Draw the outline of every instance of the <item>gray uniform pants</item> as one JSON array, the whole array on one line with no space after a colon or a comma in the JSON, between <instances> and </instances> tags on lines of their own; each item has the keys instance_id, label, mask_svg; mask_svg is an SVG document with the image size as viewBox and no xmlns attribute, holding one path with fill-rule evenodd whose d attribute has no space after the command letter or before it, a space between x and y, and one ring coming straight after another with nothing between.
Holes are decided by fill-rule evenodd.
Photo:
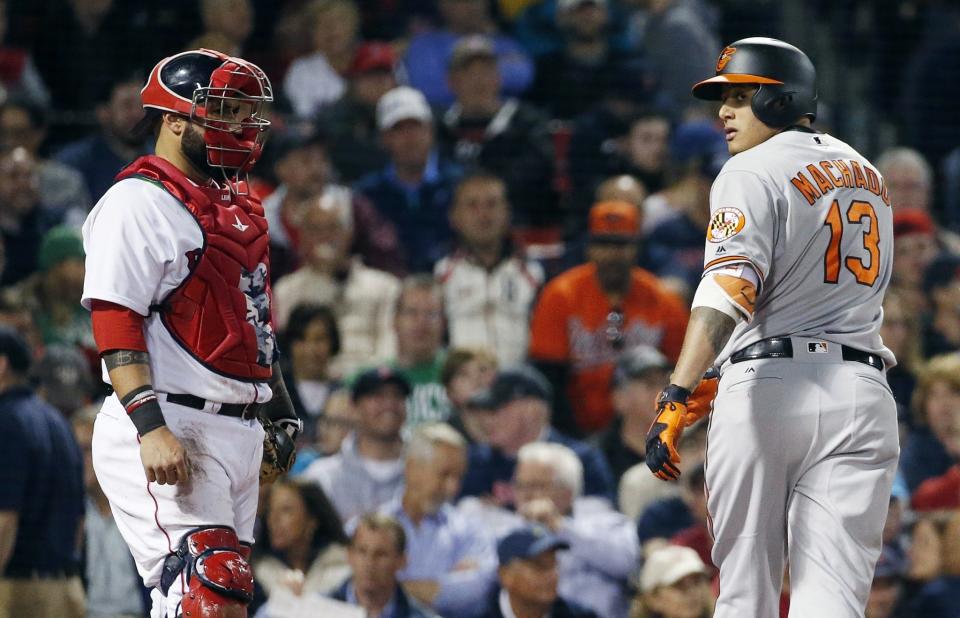
<instances>
[{"instance_id":1,"label":"gray uniform pants","mask_svg":"<svg viewBox=\"0 0 960 618\"><path fill-rule=\"evenodd\" d=\"M724 365L708 433L706 484L714 538L713 561L720 569L720 593L714 618L776 618L786 555L788 559L792 618L862 618L880 548L899 451L895 403L883 373L863 363L842 360L840 346L829 342L826 351L808 352L808 339L792 338L796 358L756 360Z\"/></svg>"}]
</instances>

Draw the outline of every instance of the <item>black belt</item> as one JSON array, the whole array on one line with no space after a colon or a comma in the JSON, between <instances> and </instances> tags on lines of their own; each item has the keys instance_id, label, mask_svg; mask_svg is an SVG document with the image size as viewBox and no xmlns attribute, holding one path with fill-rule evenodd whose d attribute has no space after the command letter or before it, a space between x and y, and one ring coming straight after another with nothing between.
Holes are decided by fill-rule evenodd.
<instances>
[{"instance_id":1,"label":"black belt","mask_svg":"<svg viewBox=\"0 0 960 618\"><path fill-rule=\"evenodd\" d=\"M259 404L255 403L243 404L231 404L226 403L221 404L217 414L225 416L241 418L248 420L255 418ZM168 394L166 396L166 400L172 403L200 410L204 410L206 408L208 401L200 397L188 394Z\"/></svg>"},{"instance_id":2,"label":"black belt","mask_svg":"<svg viewBox=\"0 0 960 618\"><path fill-rule=\"evenodd\" d=\"M735 363L764 358L794 358L793 345L791 338L774 337L762 340L748 346L730 355L730 362ZM842 360L860 362L883 372L884 363L879 355L852 348L845 345L841 345ZM818 345L818 342L810 342L811 346Z\"/></svg>"}]
</instances>

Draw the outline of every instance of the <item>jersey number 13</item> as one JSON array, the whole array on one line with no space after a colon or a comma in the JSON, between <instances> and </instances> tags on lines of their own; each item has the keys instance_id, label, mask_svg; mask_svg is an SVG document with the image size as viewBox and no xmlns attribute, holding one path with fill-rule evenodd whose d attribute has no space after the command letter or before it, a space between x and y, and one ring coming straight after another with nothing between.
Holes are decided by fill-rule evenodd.
<instances>
[{"instance_id":1,"label":"jersey number 13","mask_svg":"<svg viewBox=\"0 0 960 618\"><path fill-rule=\"evenodd\" d=\"M872 205L867 201L853 200L846 211L846 221L854 225L858 224L863 225L864 219L869 219L869 229L862 232L863 247L869 253L869 264L859 257L847 256L843 262L846 267L855 277L859 284L872 286L878 277L880 264L879 233L877 226L877 215ZM839 281L841 262L840 252L844 223L839 202L835 199L831 205L824 225L830 228L830 240L824 258L824 282L835 284Z\"/></svg>"}]
</instances>

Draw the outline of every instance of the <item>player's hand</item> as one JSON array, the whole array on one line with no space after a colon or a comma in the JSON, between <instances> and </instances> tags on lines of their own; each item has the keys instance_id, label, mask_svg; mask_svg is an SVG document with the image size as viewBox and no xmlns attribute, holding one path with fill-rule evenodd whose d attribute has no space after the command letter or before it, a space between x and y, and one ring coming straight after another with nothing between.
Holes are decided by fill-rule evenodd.
<instances>
[{"instance_id":1,"label":"player's hand","mask_svg":"<svg viewBox=\"0 0 960 618\"><path fill-rule=\"evenodd\" d=\"M658 478L665 481L676 480L680 475L679 465L680 457L676 447L685 425L685 419L688 412L686 402L691 393L679 386L671 384L660 393L657 399L657 415L647 434L645 459L648 467Z\"/></svg>"},{"instance_id":2,"label":"player's hand","mask_svg":"<svg viewBox=\"0 0 960 618\"><path fill-rule=\"evenodd\" d=\"M140 448L141 458L148 481L160 484L174 485L188 481L188 463L185 450L179 441L165 425L147 433L141 437Z\"/></svg>"},{"instance_id":3,"label":"player's hand","mask_svg":"<svg viewBox=\"0 0 960 618\"><path fill-rule=\"evenodd\" d=\"M712 404L717 394L719 379L719 375L715 370L711 369L705 375L697 387L690 395L687 401L687 415L684 421L684 426L690 426L694 423L710 413L712 410Z\"/></svg>"}]
</instances>

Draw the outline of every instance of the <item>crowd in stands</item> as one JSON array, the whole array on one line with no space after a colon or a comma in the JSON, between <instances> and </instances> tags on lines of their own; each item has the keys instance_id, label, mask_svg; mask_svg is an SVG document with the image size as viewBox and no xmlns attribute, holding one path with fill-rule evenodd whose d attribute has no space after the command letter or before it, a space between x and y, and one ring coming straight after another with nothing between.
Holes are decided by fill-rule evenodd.
<instances>
[{"instance_id":1,"label":"crowd in stands","mask_svg":"<svg viewBox=\"0 0 960 618\"><path fill-rule=\"evenodd\" d=\"M87 312L79 306L85 266L79 226L121 168L153 147L130 137L147 69L163 56L201 46L244 56L265 68L276 93L268 146L251 179L270 221L274 318L289 392L305 427L292 475L262 490L253 563L258 588L249 615L269 618L275 598L323 596L361 607L368 616L698 618L711 615L717 584L703 487L707 424L688 429L680 446L683 475L677 484L658 481L643 464L645 435L683 338L690 300L701 273L711 183L728 157L714 111L688 96L690 84L711 74L720 44L736 35L781 33L771 2L744 33L742 4L697 0L204 0L182 3L58 0L34 3L0 0L0 322L27 340L32 358L23 360L1 336L0 340L0 540L10 512L25 522L35 515L27 496L50 478L27 473L3 399L28 387L69 421L76 445L63 435L59 465L82 486L84 514L78 551L48 565L61 538L36 538L33 526L21 525L9 552L0 544L0 577L82 575L87 617L143 616L147 598L91 469L89 444L97 408L106 393ZM900 413L901 459L866 617L871 618L952 618L960 605L960 123L918 75L952 93L960 79L957 45L960 17L951 3L881 2L921 12L899 17L912 37L872 51L871 62L903 53L901 82L886 81L877 106L906 112L898 142L869 155L885 179L893 206L895 249L893 279L884 303L883 339L899 361L887 374ZM789 606L789 573L785 573L782 608ZM827 113L817 128L834 130Z\"/></svg>"}]
</instances>

